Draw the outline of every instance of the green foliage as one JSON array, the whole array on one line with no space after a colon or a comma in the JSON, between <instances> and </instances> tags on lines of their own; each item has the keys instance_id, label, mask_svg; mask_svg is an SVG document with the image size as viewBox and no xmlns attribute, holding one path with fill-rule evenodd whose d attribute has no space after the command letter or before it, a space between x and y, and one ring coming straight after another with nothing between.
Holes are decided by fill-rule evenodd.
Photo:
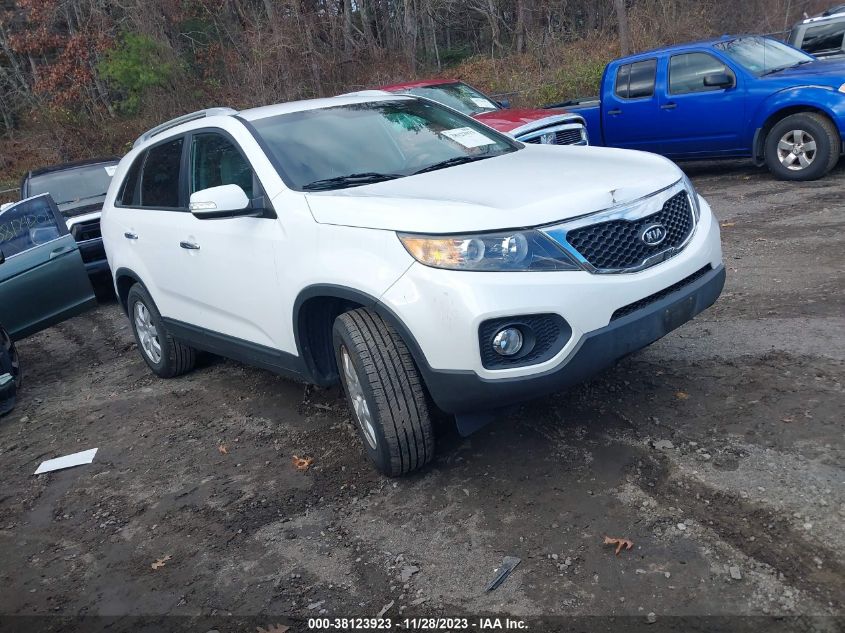
<instances>
[{"instance_id":1,"label":"green foliage","mask_svg":"<svg viewBox=\"0 0 845 633\"><path fill-rule=\"evenodd\" d=\"M558 68L552 81L540 86L536 91L533 100L538 103L547 103L582 97L598 95L600 90L600 82L605 65L611 59L575 59L566 66Z\"/></svg>"},{"instance_id":2,"label":"green foliage","mask_svg":"<svg viewBox=\"0 0 845 633\"><path fill-rule=\"evenodd\" d=\"M118 104L119 109L126 114L138 113L144 93L151 88L163 86L175 75L176 65L168 59L167 50L163 45L147 36L139 34L127 33L121 39L117 47L109 51L98 67L99 74L124 96Z\"/></svg>"}]
</instances>

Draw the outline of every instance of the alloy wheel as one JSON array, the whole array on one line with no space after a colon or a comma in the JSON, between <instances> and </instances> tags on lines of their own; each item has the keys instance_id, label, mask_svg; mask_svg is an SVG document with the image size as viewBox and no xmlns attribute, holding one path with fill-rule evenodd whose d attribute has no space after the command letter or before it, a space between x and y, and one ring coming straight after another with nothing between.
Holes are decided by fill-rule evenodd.
<instances>
[{"instance_id":1,"label":"alloy wheel","mask_svg":"<svg viewBox=\"0 0 845 633\"><path fill-rule=\"evenodd\" d=\"M817 148L816 140L811 134L804 130L796 129L798 130L792 130L783 135L778 144L777 150L779 159L783 166L792 171L799 171L807 168L813 163L816 157Z\"/></svg>"},{"instance_id":2,"label":"alloy wheel","mask_svg":"<svg viewBox=\"0 0 845 633\"><path fill-rule=\"evenodd\" d=\"M11 374L13 379L17 385L20 385L21 379L21 370L19 357L16 348L5 330L0 329L0 344L2 344L3 351L6 353L10 360L11 364Z\"/></svg>"},{"instance_id":3,"label":"alloy wheel","mask_svg":"<svg viewBox=\"0 0 845 633\"><path fill-rule=\"evenodd\" d=\"M345 345L341 347L341 361L343 366L344 380L353 408L356 419L368 444L372 449L376 449L377 443L373 419L371 412L362 387L360 379Z\"/></svg>"},{"instance_id":4,"label":"alloy wheel","mask_svg":"<svg viewBox=\"0 0 845 633\"><path fill-rule=\"evenodd\" d=\"M135 303L134 314L134 321L137 334L143 350L145 354L154 364L158 364L161 360L162 356L161 345L158 332L151 320L150 312L143 302L139 301Z\"/></svg>"}]
</instances>

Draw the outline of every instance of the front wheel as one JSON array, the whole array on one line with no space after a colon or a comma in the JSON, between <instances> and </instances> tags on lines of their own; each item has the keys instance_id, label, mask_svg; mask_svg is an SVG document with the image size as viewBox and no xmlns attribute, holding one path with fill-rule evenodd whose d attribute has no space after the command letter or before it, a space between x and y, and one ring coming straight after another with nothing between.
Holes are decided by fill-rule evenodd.
<instances>
[{"instance_id":1,"label":"front wheel","mask_svg":"<svg viewBox=\"0 0 845 633\"><path fill-rule=\"evenodd\" d=\"M434 453L434 430L421 378L409 350L395 329L371 309L361 308L341 315L336 319L333 329L333 343L339 372L354 420L368 456L378 470L389 476L400 476L420 468L432 460Z\"/></svg>"},{"instance_id":2,"label":"front wheel","mask_svg":"<svg viewBox=\"0 0 845 633\"><path fill-rule=\"evenodd\" d=\"M787 116L772 127L765 141L765 161L770 171L777 177L784 180L801 181L815 180L824 176L835 166L839 158L841 147L841 141L838 131L831 121L822 115L806 112Z\"/></svg>"}]
</instances>

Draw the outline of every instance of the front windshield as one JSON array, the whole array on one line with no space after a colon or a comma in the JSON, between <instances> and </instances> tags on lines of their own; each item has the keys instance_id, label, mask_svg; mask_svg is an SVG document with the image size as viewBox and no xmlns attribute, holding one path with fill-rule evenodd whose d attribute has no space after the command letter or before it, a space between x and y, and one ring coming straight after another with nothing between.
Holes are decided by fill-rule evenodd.
<instances>
[{"instance_id":1,"label":"front windshield","mask_svg":"<svg viewBox=\"0 0 845 633\"><path fill-rule=\"evenodd\" d=\"M104 197L107 191L116 167L116 162L93 164L50 172L35 176L30 179L28 186L28 196L34 196L45 193L49 193L62 211L84 206L98 202L98 198Z\"/></svg>"},{"instance_id":2,"label":"front windshield","mask_svg":"<svg viewBox=\"0 0 845 633\"><path fill-rule=\"evenodd\" d=\"M761 37L745 37L719 43L716 47L732 59L754 74L760 76L814 61L813 57L773 39Z\"/></svg>"},{"instance_id":3,"label":"front windshield","mask_svg":"<svg viewBox=\"0 0 845 633\"><path fill-rule=\"evenodd\" d=\"M408 89L406 92L413 95L428 98L448 106L470 116L476 114L498 110L500 107L480 92L461 82L453 82L442 84Z\"/></svg>"},{"instance_id":4,"label":"front windshield","mask_svg":"<svg viewBox=\"0 0 845 633\"><path fill-rule=\"evenodd\" d=\"M467 162L494 157L516 150L519 146L505 137L470 119L432 102L405 98L400 100L359 103L301 111L256 120L251 123L279 169L292 187L299 190L328 190L360 185L403 177Z\"/></svg>"}]
</instances>

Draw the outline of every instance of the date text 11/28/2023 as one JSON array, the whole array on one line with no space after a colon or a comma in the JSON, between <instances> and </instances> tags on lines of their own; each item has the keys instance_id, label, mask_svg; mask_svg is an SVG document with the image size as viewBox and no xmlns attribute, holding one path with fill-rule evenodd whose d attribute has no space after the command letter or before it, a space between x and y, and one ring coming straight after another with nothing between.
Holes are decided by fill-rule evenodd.
<instances>
[{"instance_id":1,"label":"date text 11/28/2023","mask_svg":"<svg viewBox=\"0 0 845 633\"><path fill-rule=\"evenodd\" d=\"M527 630L529 625L523 620L518 618L486 617L471 618L459 617L454 618L446 617L417 617L397 619L374 617L376 618L309 618L307 623L309 631L352 631L400 629L406 631L417 631L496 630Z\"/></svg>"}]
</instances>

